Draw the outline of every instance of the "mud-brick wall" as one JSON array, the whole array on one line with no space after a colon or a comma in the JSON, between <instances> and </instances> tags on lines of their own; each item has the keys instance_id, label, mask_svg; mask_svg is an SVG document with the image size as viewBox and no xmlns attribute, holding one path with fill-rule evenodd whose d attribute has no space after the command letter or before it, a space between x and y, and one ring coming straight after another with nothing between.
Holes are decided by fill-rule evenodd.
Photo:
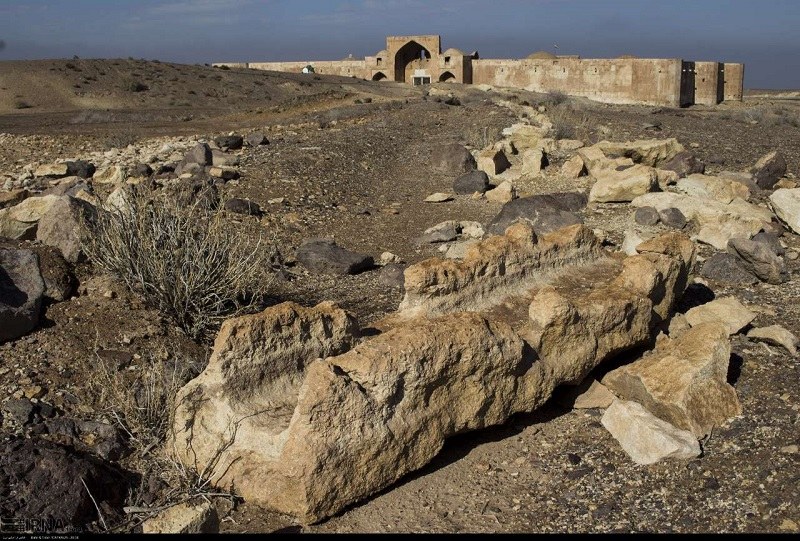
<instances>
[{"instance_id":1,"label":"mud-brick wall","mask_svg":"<svg viewBox=\"0 0 800 541\"><path fill-rule=\"evenodd\" d=\"M328 75L351 76L362 78L370 78L371 74L364 60L345 60L343 61L314 61L292 62L263 62L249 63L249 68L254 69L295 73L301 73L303 69L309 64L313 66L316 73Z\"/></svg>"},{"instance_id":2,"label":"mud-brick wall","mask_svg":"<svg viewBox=\"0 0 800 541\"><path fill-rule=\"evenodd\" d=\"M559 91L571 95L581 96L602 102L627 104L638 103L679 106L680 88L680 60L600 59L559 58L552 59L498 60L489 59L473 60L473 83L522 88L539 92Z\"/></svg>"},{"instance_id":3,"label":"mud-brick wall","mask_svg":"<svg viewBox=\"0 0 800 541\"><path fill-rule=\"evenodd\" d=\"M736 63L723 63L723 91L725 101L742 101L743 95L744 64Z\"/></svg>"},{"instance_id":4,"label":"mud-brick wall","mask_svg":"<svg viewBox=\"0 0 800 541\"><path fill-rule=\"evenodd\" d=\"M721 101L720 92L722 88L722 81L720 81L720 64L717 62L701 62L699 61L695 63L695 77L694 75L695 90L694 103L705 105L715 105Z\"/></svg>"}]
</instances>

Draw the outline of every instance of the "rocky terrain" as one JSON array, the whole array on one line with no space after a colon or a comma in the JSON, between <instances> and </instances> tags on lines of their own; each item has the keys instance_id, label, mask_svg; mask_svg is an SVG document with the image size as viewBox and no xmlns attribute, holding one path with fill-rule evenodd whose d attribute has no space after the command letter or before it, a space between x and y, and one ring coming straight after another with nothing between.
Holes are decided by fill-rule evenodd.
<instances>
[{"instance_id":1,"label":"rocky terrain","mask_svg":"<svg viewBox=\"0 0 800 541\"><path fill-rule=\"evenodd\" d=\"M76 60L0 64L0 408L3 450L0 461L0 517L27 531L222 532L630 532L795 532L800 530L797 365L800 231L800 105L763 91L739 104L681 109L603 105L553 94L442 84L421 88L327 76L280 74L130 60Z\"/></svg>"}]
</instances>

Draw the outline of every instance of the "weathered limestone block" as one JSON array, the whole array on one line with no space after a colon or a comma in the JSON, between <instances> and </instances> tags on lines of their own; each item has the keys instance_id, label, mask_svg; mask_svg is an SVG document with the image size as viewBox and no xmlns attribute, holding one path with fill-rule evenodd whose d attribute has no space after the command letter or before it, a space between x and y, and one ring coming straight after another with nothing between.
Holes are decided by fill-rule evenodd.
<instances>
[{"instance_id":1,"label":"weathered limestone block","mask_svg":"<svg viewBox=\"0 0 800 541\"><path fill-rule=\"evenodd\" d=\"M516 199L517 195L517 191L512 182L505 180L496 187L486 192L485 191L486 200L495 202L506 203Z\"/></svg>"},{"instance_id":2,"label":"weathered limestone block","mask_svg":"<svg viewBox=\"0 0 800 541\"><path fill-rule=\"evenodd\" d=\"M90 219L96 212L93 206L82 200L68 196L62 196L52 204L49 210L42 216L37 229L36 238L42 243L59 249L64 258L69 262L76 263L84 257L81 244L81 220Z\"/></svg>"},{"instance_id":3,"label":"weathered limestone block","mask_svg":"<svg viewBox=\"0 0 800 541\"><path fill-rule=\"evenodd\" d=\"M790 229L796 234L800 234L800 188L795 188L791 189L785 188L776 190L769 198L770 204L776 215L780 220L787 224Z\"/></svg>"},{"instance_id":4,"label":"weathered limestone block","mask_svg":"<svg viewBox=\"0 0 800 541\"><path fill-rule=\"evenodd\" d=\"M747 201L750 196L750 191L747 186L739 182L728 179L700 174L693 174L678 181L675 188L680 192L690 196L714 199L727 205L737 198Z\"/></svg>"},{"instance_id":5,"label":"weathered limestone block","mask_svg":"<svg viewBox=\"0 0 800 541\"><path fill-rule=\"evenodd\" d=\"M671 239L658 238L643 244L645 253L623 259L621 272L615 274L609 268L610 281L603 283L602 278L595 278L595 286L587 290L583 288L559 287L559 283L542 287L534 295L529 308L531 326L525 337L539 354L546 369L560 381L576 384L602 361L630 348L643 344L649 340L652 327L667 317L677 297L685 288L694 253L691 241L674 233Z\"/></svg>"},{"instance_id":6,"label":"weathered limestone block","mask_svg":"<svg viewBox=\"0 0 800 541\"><path fill-rule=\"evenodd\" d=\"M615 400L601 418L601 422L636 464L649 465L664 459L678 459L686 460L700 456L701 450L698 441L690 432L679 429L652 414L639 404L631 401Z\"/></svg>"},{"instance_id":7,"label":"weathered limestone block","mask_svg":"<svg viewBox=\"0 0 800 541\"><path fill-rule=\"evenodd\" d=\"M93 183L106 184L120 185L125 182L127 175L125 167L113 165L99 171L97 171L93 177Z\"/></svg>"},{"instance_id":8,"label":"weathered limestone block","mask_svg":"<svg viewBox=\"0 0 800 541\"><path fill-rule=\"evenodd\" d=\"M162 511L155 516L146 520L142 524L143 533L178 534L219 533L219 517L211 502L206 501L194 504L187 502L180 503Z\"/></svg>"},{"instance_id":9,"label":"weathered limestone block","mask_svg":"<svg viewBox=\"0 0 800 541\"><path fill-rule=\"evenodd\" d=\"M596 261L604 256L600 243L589 229L581 225L569 226L538 238L530 225L521 222L508 227L506 235L491 237L469 248L463 261L430 259L411 266L405 272L405 296L398 310L407 318L423 315L432 316L459 310L480 310L501 302L504 296L521 293L568 265L581 265Z\"/></svg>"},{"instance_id":10,"label":"weathered limestone block","mask_svg":"<svg viewBox=\"0 0 800 541\"><path fill-rule=\"evenodd\" d=\"M630 203L635 207L651 206L662 212L670 208L676 208L682 212L686 219L695 221L701 228L697 236L698 241L710 244L720 250L726 249L728 241L732 238L751 238L771 223L772 214L768 209L748 203L739 197L727 204L714 199L667 192L645 194L636 198Z\"/></svg>"},{"instance_id":11,"label":"weathered limestone block","mask_svg":"<svg viewBox=\"0 0 800 541\"><path fill-rule=\"evenodd\" d=\"M246 499L310 522L325 518L382 489L429 462L451 435L504 422L514 413L540 408L560 383L573 382L608 356L651 339L652 327L678 292L666 290L686 283L680 275L694 256L690 240L677 236L658 239L633 262L620 262L602 251L596 238L582 226L569 227L538 238L529 225L515 224L501 237L492 237L471 247L462 263L433 259L413 266L406 272L407 297L400 312L374 325L385 332L356 344L357 326L346 313L329 304L306 310L288 302L260 313L224 323L205 371L180 391L170 443L178 460L208 474L214 485L234 490Z\"/></svg>"},{"instance_id":12,"label":"weathered limestone block","mask_svg":"<svg viewBox=\"0 0 800 541\"><path fill-rule=\"evenodd\" d=\"M530 366L524 344L508 324L491 322L477 313L459 313L436 320L417 320L414 324L390 330L343 355L311 362L296 397L296 407L269 410L264 402L260 412L247 398L241 420L227 418L227 424L239 427L237 432L228 431L233 442L219 455L211 476L214 485L232 488L243 497L310 522L332 515L347 505L377 491L430 461L440 450L447 436L503 422L516 410L517 380ZM200 467L210 463L216 451L207 418L221 415L206 398L224 398L218 392L210 393L211 374L224 374L223 361L218 352L225 341L219 340L205 373L189 385L200 390L197 394L181 391L175 428L190 427L175 434L176 449L181 460L195 460ZM225 380L217 376L216 385L225 385Z\"/></svg>"},{"instance_id":13,"label":"weathered limestone block","mask_svg":"<svg viewBox=\"0 0 800 541\"><path fill-rule=\"evenodd\" d=\"M544 151L540 148L530 148L521 152L520 156L522 161L520 171L520 175L523 177L535 177L539 175L546 163Z\"/></svg>"},{"instance_id":14,"label":"weathered limestone block","mask_svg":"<svg viewBox=\"0 0 800 541\"><path fill-rule=\"evenodd\" d=\"M685 149L675 138L668 139L659 139L639 140L624 142L617 142L601 141L595 145L608 157L622 157L631 158L634 162L653 167L657 167L662 163L668 162Z\"/></svg>"},{"instance_id":15,"label":"weathered limestone block","mask_svg":"<svg viewBox=\"0 0 800 541\"><path fill-rule=\"evenodd\" d=\"M480 152L477 157L477 167L478 169L487 173L491 177L498 175L510 167L512 166L505 153L502 149L498 150L499 149L490 148Z\"/></svg>"},{"instance_id":16,"label":"weathered limestone block","mask_svg":"<svg viewBox=\"0 0 800 541\"><path fill-rule=\"evenodd\" d=\"M730 336L737 333L748 325L755 319L756 315L739 302L735 297L730 296L716 299L702 305L692 308L686 312L686 318L689 324L693 327L710 322L721 323L726 329Z\"/></svg>"},{"instance_id":17,"label":"weathered limestone block","mask_svg":"<svg viewBox=\"0 0 800 541\"><path fill-rule=\"evenodd\" d=\"M49 195L40 197L31 197L14 206L0 210L0 237L7 237L12 239L33 240L36 236L39 220L49 211L52 205L61 198L55 195Z\"/></svg>"},{"instance_id":18,"label":"weathered limestone block","mask_svg":"<svg viewBox=\"0 0 800 541\"><path fill-rule=\"evenodd\" d=\"M565 161L560 170L562 176L566 178L573 179L581 177L587 173L586 167L581 156L576 154L576 155Z\"/></svg>"},{"instance_id":19,"label":"weathered limestone block","mask_svg":"<svg viewBox=\"0 0 800 541\"><path fill-rule=\"evenodd\" d=\"M590 175L595 176L604 172L616 170L619 167L630 167L636 164L629 158L622 157L618 158L609 158L597 144L592 146L578 149L577 154L582 160L587 171Z\"/></svg>"},{"instance_id":20,"label":"weathered limestone block","mask_svg":"<svg viewBox=\"0 0 800 541\"><path fill-rule=\"evenodd\" d=\"M665 338L652 353L631 364L623 366L607 374L601 381L623 399L637 401L653 414L679 428L690 431L698 438L707 434L714 428L741 413L741 408L734 388L726 382L731 350L727 329L720 323L712 322L698 325L682 333L675 339Z\"/></svg>"},{"instance_id":21,"label":"weathered limestone block","mask_svg":"<svg viewBox=\"0 0 800 541\"><path fill-rule=\"evenodd\" d=\"M596 173L596 181L590 191L589 200L596 202L629 202L639 196L655 190L658 185L657 174L653 168L641 165L635 165L629 168L620 171L611 169Z\"/></svg>"}]
</instances>

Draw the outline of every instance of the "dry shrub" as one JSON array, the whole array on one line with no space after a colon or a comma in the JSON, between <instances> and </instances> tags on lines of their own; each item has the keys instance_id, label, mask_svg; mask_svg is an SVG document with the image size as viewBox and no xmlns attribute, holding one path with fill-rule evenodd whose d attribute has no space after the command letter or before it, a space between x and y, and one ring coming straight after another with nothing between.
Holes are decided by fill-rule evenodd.
<instances>
[{"instance_id":1,"label":"dry shrub","mask_svg":"<svg viewBox=\"0 0 800 541\"><path fill-rule=\"evenodd\" d=\"M116 276L131 290L141 295L147 303L171 319L193 339L204 339L215 331L224 319L257 310L266 295L272 276L270 272L276 249L262 237L253 243L242 238L224 218L221 205L214 209L201 194L194 194L188 207L182 204L186 198L165 195L142 185L127 191L124 203L99 212L93 224L83 221L86 232L85 251L94 264Z\"/></svg>"},{"instance_id":2,"label":"dry shrub","mask_svg":"<svg viewBox=\"0 0 800 541\"><path fill-rule=\"evenodd\" d=\"M552 124L551 135L554 139L586 139L588 136L589 124L589 119L586 113L574 107L569 107L564 105L549 110L547 116Z\"/></svg>"}]
</instances>

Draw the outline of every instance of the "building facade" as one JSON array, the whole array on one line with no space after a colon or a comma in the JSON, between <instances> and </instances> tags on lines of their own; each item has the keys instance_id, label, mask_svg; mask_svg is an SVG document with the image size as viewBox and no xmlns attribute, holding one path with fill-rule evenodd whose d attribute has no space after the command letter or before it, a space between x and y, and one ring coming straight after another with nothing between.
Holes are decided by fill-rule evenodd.
<instances>
[{"instance_id":1,"label":"building facade","mask_svg":"<svg viewBox=\"0 0 800 541\"><path fill-rule=\"evenodd\" d=\"M476 51L468 54L453 47L442 52L440 35L422 35L417 36L388 36L386 42L386 48L361 60L351 58L335 61L219 63L212 65L299 73L311 65L315 73L354 77L376 81L391 81L417 85L444 82L518 88L539 92L559 92L607 103L682 106L697 104L714 105L723 101L742 101L744 65L739 63L699 62L676 59L645 59L630 57L611 59L583 59L577 56L558 56L545 52L534 53L524 59L481 59Z\"/></svg>"}]
</instances>

